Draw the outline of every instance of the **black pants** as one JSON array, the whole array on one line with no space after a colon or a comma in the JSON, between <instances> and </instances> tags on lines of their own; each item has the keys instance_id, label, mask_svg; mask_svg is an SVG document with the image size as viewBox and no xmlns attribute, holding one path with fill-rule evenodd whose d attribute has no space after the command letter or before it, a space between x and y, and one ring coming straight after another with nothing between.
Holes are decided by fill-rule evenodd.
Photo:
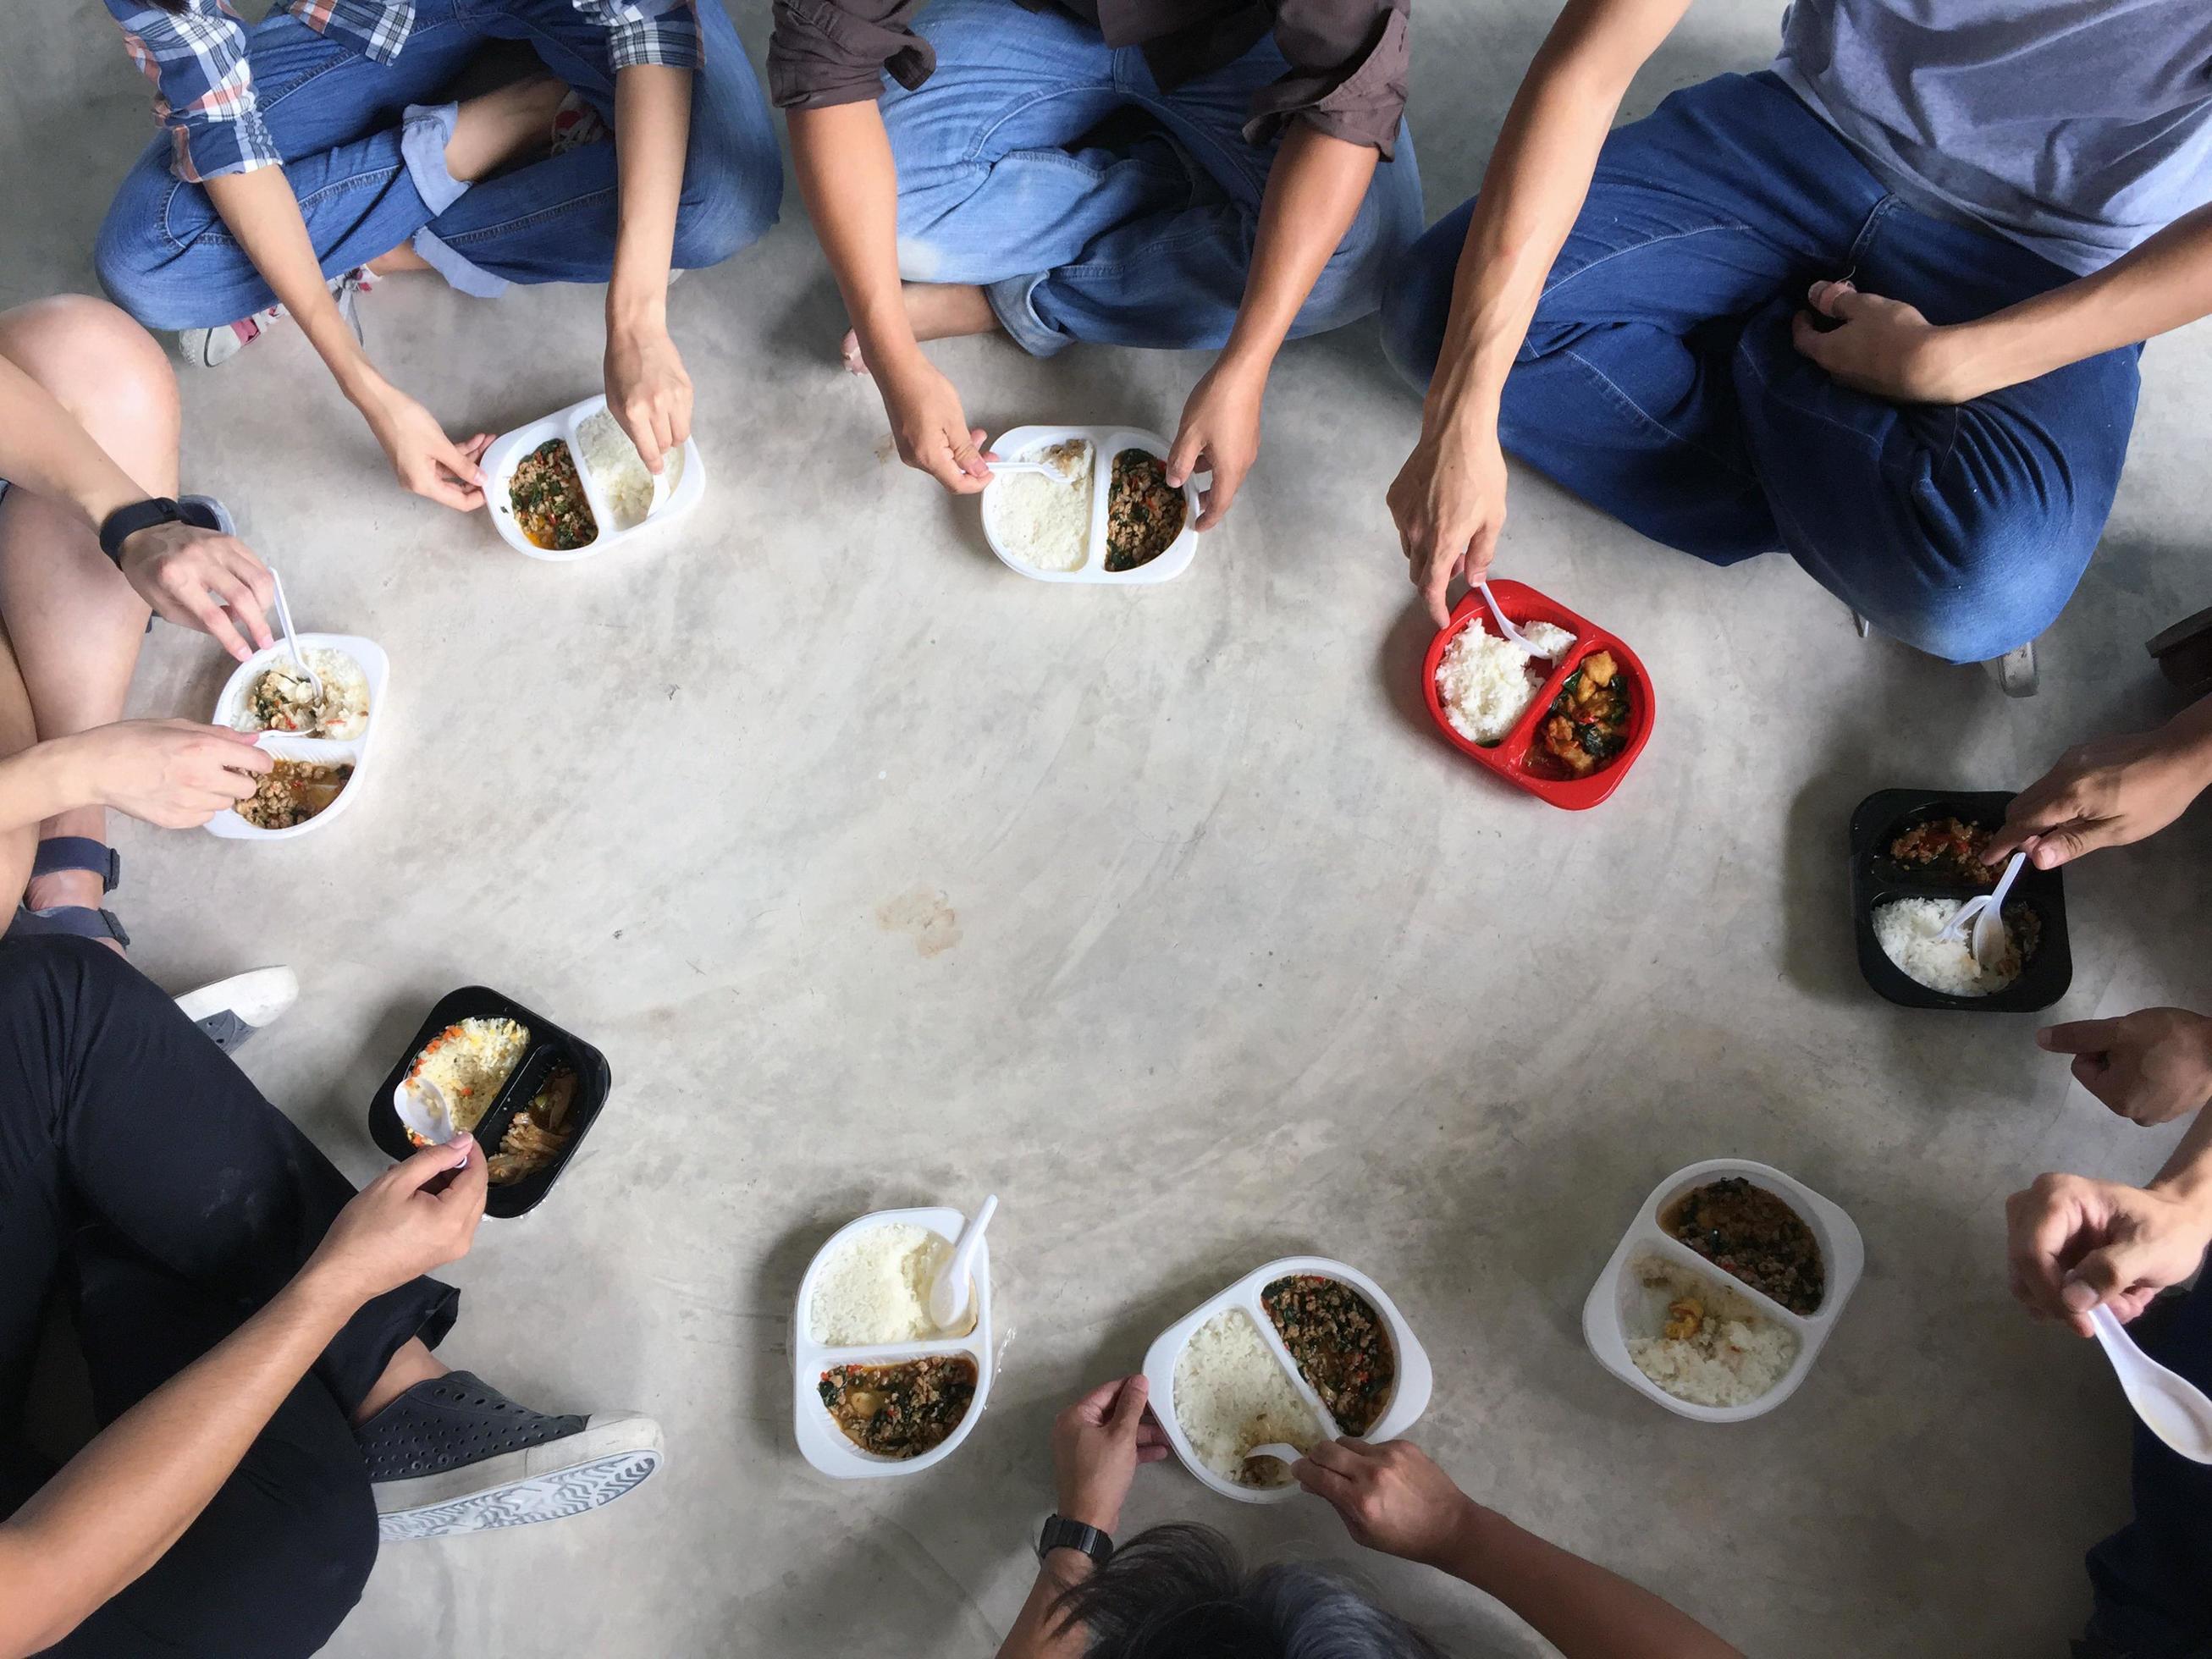
<instances>
[{"instance_id":1,"label":"black pants","mask_svg":"<svg viewBox=\"0 0 2212 1659\"><path fill-rule=\"evenodd\" d=\"M0 942L0 1513L10 1513L36 1489L37 1474L20 1437L24 1392L47 1297L58 1286L69 1295L100 1421L110 1422L222 1339L293 1277L354 1191L343 1176L156 988L106 946L68 937ZM350 1416L398 1346L413 1335L434 1344L452 1325L459 1293L425 1279L374 1300L349 1322L284 1402L203 1513L161 1560L51 1651L71 1659L307 1655L322 1646L357 1601L376 1553L377 1528L367 1469L349 1426Z\"/></svg>"}]
</instances>

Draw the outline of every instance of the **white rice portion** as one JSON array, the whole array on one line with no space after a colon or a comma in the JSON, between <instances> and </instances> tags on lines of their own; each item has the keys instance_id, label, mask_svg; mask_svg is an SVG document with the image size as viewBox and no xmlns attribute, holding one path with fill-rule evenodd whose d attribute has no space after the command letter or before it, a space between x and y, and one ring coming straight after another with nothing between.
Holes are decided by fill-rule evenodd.
<instances>
[{"instance_id":1,"label":"white rice portion","mask_svg":"<svg viewBox=\"0 0 2212 1659\"><path fill-rule=\"evenodd\" d=\"M233 724L237 730L249 732L270 729L255 708L257 689L266 688L271 701L290 704L300 711L300 720L288 729L301 736L349 740L363 736L368 721L369 689L365 672L355 658L328 647L306 646L300 653L323 684L323 699L319 705L314 702L310 682L299 675L288 653L275 658L249 685Z\"/></svg>"},{"instance_id":2,"label":"white rice portion","mask_svg":"<svg viewBox=\"0 0 2212 1659\"><path fill-rule=\"evenodd\" d=\"M1271 1442L1288 1443L1304 1452L1325 1437L1320 1421L1298 1393L1249 1314L1232 1307L1212 1316L1192 1334L1177 1360L1174 1377L1173 1411L1199 1460L1215 1474L1242 1486L1279 1486L1288 1483L1288 1473L1272 1461L1261 1464L1270 1478L1248 1478L1243 1460L1253 1446Z\"/></svg>"},{"instance_id":3,"label":"white rice portion","mask_svg":"<svg viewBox=\"0 0 2212 1659\"><path fill-rule=\"evenodd\" d=\"M1091 443L1040 446L1014 459L1047 462L1060 468L1062 480L1031 473L1011 474L998 478L991 487L992 526L1000 543L1023 562L1039 570L1064 573L1081 569L1088 558L1096 453Z\"/></svg>"},{"instance_id":4,"label":"white rice portion","mask_svg":"<svg viewBox=\"0 0 2212 1659\"><path fill-rule=\"evenodd\" d=\"M890 1223L866 1229L848 1240L817 1277L807 1310L811 1340L830 1346L872 1346L922 1340L941 1334L927 1313L929 1286L939 1267L951 1255L951 1243L934 1232L910 1223ZM972 1328L974 1300L971 1295L967 1324Z\"/></svg>"},{"instance_id":5,"label":"white rice portion","mask_svg":"<svg viewBox=\"0 0 2212 1659\"><path fill-rule=\"evenodd\" d=\"M1936 938L1959 908L1959 900L1914 898L1893 901L1875 908L1871 919L1877 941L1892 963L1913 981L1930 989L1961 996L1983 996L2003 989L2017 978L2022 964L2017 939L2008 926L2006 951L1995 969L1984 969L1972 951L1970 936L1940 943Z\"/></svg>"},{"instance_id":6,"label":"white rice portion","mask_svg":"<svg viewBox=\"0 0 2212 1659\"><path fill-rule=\"evenodd\" d=\"M1470 624L1451 641L1437 665L1437 682L1439 698L1454 728L1471 741L1487 744L1504 739L1534 699L1539 688L1526 670L1530 659L1518 647L1478 624ZM1575 635L1553 624L1539 622L1522 624L1522 631L1548 660L1556 661L1575 643Z\"/></svg>"},{"instance_id":7,"label":"white rice portion","mask_svg":"<svg viewBox=\"0 0 2212 1659\"><path fill-rule=\"evenodd\" d=\"M1726 1285L1654 1255L1632 1260L1626 1270L1645 1299L1628 1312L1627 1324L1656 1333L1648 1336L1629 1335L1626 1345L1632 1360L1646 1377L1665 1392L1692 1404L1721 1408L1749 1405L1781 1382L1796 1358L1799 1340L1794 1332L1760 1312L1747 1298ZM1696 1299L1705 1315L1697 1335L1686 1339L1658 1335L1669 1304L1684 1296Z\"/></svg>"},{"instance_id":8,"label":"white rice portion","mask_svg":"<svg viewBox=\"0 0 2212 1659\"><path fill-rule=\"evenodd\" d=\"M606 501L615 518L615 528L627 531L644 520L652 507L655 483L634 444L611 411L602 409L581 422L577 432L582 465ZM684 454L680 446L664 457L668 488L672 493L681 478Z\"/></svg>"}]
</instances>

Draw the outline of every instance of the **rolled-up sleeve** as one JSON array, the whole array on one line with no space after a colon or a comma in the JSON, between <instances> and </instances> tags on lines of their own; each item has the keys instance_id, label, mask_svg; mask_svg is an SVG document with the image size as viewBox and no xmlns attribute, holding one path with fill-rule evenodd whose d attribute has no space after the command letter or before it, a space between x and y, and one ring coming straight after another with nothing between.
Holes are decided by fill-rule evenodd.
<instances>
[{"instance_id":1,"label":"rolled-up sleeve","mask_svg":"<svg viewBox=\"0 0 2212 1659\"><path fill-rule=\"evenodd\" d=\"M173 12L133 0L106 0L108 9L121 28L131 57L154 85L155 118L170 134L173 148L172 169L181 180L192 182L278 164L282 157L258 109L242 21L218 0L191 0L184 9Z\"/></svg>"},{"instance_id":2,"label":"rolled-up sleeve","mask_svg":"<svg viewBox=\"0 0 2212 1659\"><path fill-rule=\"evenodd\" d=\"M1277 12L1275 39L1290 66L1289 71L1255 95L1243 133L1249 143L1271 142L1288 122L1297 119L1334 137L1376 149L1386 161L1393 155L1395 134L1404 112L1410 57L1407 0L1285 0Z\"/></svg>"},{"instance_id":3,"label":"rolled-up sleeve","mask_svg":"<svg viewBox=\"0 0 2212 1659\"><path fill-rule=\"evenodd\" d=\"M647 64L694 70L700 63L700 34L690 0L573 0L575 9L599 19L610 30L610 63L614 70Z\"/></svg>"},{"instance_id":4,"label":"rolled-up sleeve","mask_svg":"<svg viewBox=\"0 0 2212 1659\"><path fill-rule=\"evenodd\" d=\"M882 91L881 76L887 72L908 90L922 85L935 70L934 49L908 27L924 0L775 0L769 58L770 100L779 107L819 107L873 100Z\"/></svg>"}]
</instances>

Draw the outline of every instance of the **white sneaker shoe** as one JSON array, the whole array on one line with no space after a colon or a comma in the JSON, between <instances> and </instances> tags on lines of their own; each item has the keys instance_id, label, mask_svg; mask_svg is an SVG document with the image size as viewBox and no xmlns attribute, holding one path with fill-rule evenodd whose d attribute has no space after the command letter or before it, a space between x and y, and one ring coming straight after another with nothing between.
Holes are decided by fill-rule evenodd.
<instances>
[{"instance_id":1,"label":"white sneaker shoe","mask_svg":"<svg viewBox=\"0 0 2212 1659\"><path fill-rule=\"evenodd\" d=\"M176 1006L226 1053L234 1053L257 1031L272 1023L297 1000L300 988L294 969L281 965L252 969L198 988L176 998Z\"/></svg>"},{"instance_id":2,"label":"white sneaker shoe","mask_svg":"<svg viewBox=\"0 0 2212 1659\"><path fill-rule=\"evenodd\" d=\"M281 303L228 325L181 331L179 336L179 351L188 364L213 368L228 362L278 320L289 314ZM358 308L359 295L370 290L379 278L372 268L364 265L350 269L326 283L342 316L359 343L365 344L365 335Z\"/></svg>"}]
</instances>

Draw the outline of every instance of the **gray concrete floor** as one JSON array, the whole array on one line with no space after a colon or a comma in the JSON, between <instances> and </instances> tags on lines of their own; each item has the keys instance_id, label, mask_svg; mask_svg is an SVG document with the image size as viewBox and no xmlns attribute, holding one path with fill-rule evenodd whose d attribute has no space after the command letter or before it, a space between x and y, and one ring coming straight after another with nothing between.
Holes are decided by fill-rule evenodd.
<instances>
[{"instance_id":1,"label":"gray concrete floor","mask_svg":"<svg viewBox=\"0 0 2212 1659\"><path fill-rule=\"evenodd\" d=\"M1416 1436L1478 1497L1667 1593L1758 1655L2057 1655L2086 1607L2079 1554L2125 1514L2124 1406L2092 1347L2029 1324L2005 1296L2002 1199L2045 1167L2141 1176L2167 1139L2119 1126L2032 1046L2030 1018L1913 1014L1875 1000L1851 960L1842 839L1852 804L1885 785L2021 786L2068 743L2167 708L2139 641L2204 599L2195 513L2212 368L2202 331L2152 347L2134 456L2101 556L2046 646L2044 695L2008 702L1982 675L1854 637L1845 611L1780 557L1719 573L1650 545L1524 473L1500 563L1629 638L1663 702L1655 739L1613 805L1571 817L1494 787L1429 729L1417 685L1425 642L1381 498L1418 422L1365 325L1287 349L1271 387L1265 459L1187 577L1162 589L1087 592L1018 581L988 556L975 516L889 459L876 398L835 364L840 313L794 197L766 242L674 291L713 494L657 544L564 568L521 560L475 522L408 498L292 331L185 384L187 485L223 495L289 581L301 624L374 635L394 664L379 775L329 834L270 849L118 823L138 963L171 987L269 960L298 966L303 1004L244 1064L352 1175L381 1167L363 1127L371 1088L436 994L479 979L508 989L604 1045L619 1085L599 1134L540 1212L482 1231L450 1353L535 1402L640 1407L665 1422L674 1458L636 1497L572 1524L390 1550L333 1652L807 1655L987 1652L1027 1589L1029 1528L1049 1504L1047 1423L1079 1386L1136 1364L1158 1329L1261 1259L1309 1248L1359 1263L1393 1291L1437 1361L1436 1403ZM1772 1417L1729 1431L1674 1419L1599 1370L1580 1340L1580 1301L1643 1193L1675 1165L1721 1152L1771 1160L1843 1203L1866 1233L1868 1276L1808 1386ZM1010 1344L988 1419L955 1462L917 1480L836 1486L805 1467L790 1441L786 1326L802 1267L835 1224L872 1206L969 1199L1002 1194L993 1249ZM145 94L97 5L0 14L0 303L92 284L88 249L110 187L147 135ZM559 288L483 304L402 277L367 307L375 357L458 430L515 424L599 384L598 294ZM2201 821L2072 876L2073 1017L2206 999ZM1413 110L1432 214L1468 192L1548 5L1422 3ZM1049 366L974 341L938 350L982 424L1096 417L1171 428L1200 357L1079 349ZM1264 1553L1358 1558L1318 1505L1247 1511L1165 1467L1142 1473L1127 1523L1202 1518ZM1765 60L1778 6L1703 4L1636 85L1631 115L1692 79ZM1464 1652L1537 1652L1515 1623L1465 1589L1370 1558L1358 1565ZM157 629L133 701L149 714L206 710L225 666L207 641Z\"/></svg>"}]
</instances>

